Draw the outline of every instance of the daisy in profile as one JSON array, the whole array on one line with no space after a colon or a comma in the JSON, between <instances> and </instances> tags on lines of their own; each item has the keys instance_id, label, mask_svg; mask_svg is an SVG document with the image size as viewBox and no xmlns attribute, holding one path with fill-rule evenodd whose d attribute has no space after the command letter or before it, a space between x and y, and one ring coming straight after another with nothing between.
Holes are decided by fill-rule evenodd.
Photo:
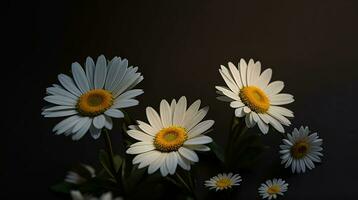
<instances>
[{"instance_id":1,"label":"daisy in profile","mask_svg":"<svg viewBox=\"0 0 358 200\"><path fill-rule=\"evenodd\" d=\"M82 164L81 165L81 169L83 170L80 170L82 173L76 170L72 170L68 172L65 178L65 182L66 182L78 185L79 184L81 184L87 181L88 178L92 178L96 177L95 170L94 168L88 165Z\"/></svg>"},{"instance_id":2,"label":"daisy in profile","mask_svg":"<svg viewBox=\"0 0 358 200\"><path fill-rule=\"evenodd\" d=\"M257 124L262 133L268 133L270 123L276 130L283 133L284 129L282 125L288 126L291 124L287 117L293 117L293 112L281 106L290 103L294 101L292 94L280 93L284 87L284 83L281 81L275 81L270 83L272 72L270 68L261 73L261 64L259 61L255 62L251 58L247 64L244 59L241 59L237 67L229 61L228 68L221 66L220 73L228 87L216 86L217 93L222 96L216 97L220 100L230 102L230 106L235 109L235 117L245 117L247 127L252 127Z\"/></svg>"},{"instance_id":3,"label":"daisy in profile","mask_svg":"<svg viewBox=\"0 0 358 200\"><path fill-rule=\"evenodd\" d=\"M102 197L96 198L98 197L94 197L90 195L83 195L80 191L74 190L76 191L72 191L70 192L72 199L73 200L113 200L111 199L116 200L123 200L123 198L122 197L118 197L113 199L112 197L112 193L110 192L105 193L100 196Z\"/></svg>"},{"instance_id":4,"label":"daisy in profile","mask_svg":"<svg viewBox=\"0 0 358 200\"><path fill-rule=\"evenodd\" d=\"M208 111L208 107L200 108L201 101L197 100L187 108L187 101L185 97L181 97L177 103L174 99L170 105L166 100L162 100L160 104L160 110L159 114L151 107L146 107L146 113L149 123L138 121L138 126L131 126L127 132L129 136L139 141L133 144L127 149L126 153L131 154L137 154L133 160L133 164L139 164L138 168L143 168L148 166L148 173L151 174L160 169L162 176L175 173L177 165L186 170L190 170L191 164L200 161L195 151L210 151L209 147L205 145L212 142L211 138L204 135L214 124L214 120L208 120L202 121Z\"/></svg>"},{"instance_id":5,"label":"daisy in profile","mask_svg":"<svg viewBox=\"0 0 358 200\"><path fill-rule=\"evenodd\" d=\"M287 191L288 187L288 183L281 179L275 179L271 180L267 180L264 184L263 182L258 190L260 195L261 195L262 199L264 199L266 198L270 200L271 198L276 199L278 195L282 195L283 197L283 193Z\"/></svg>"},{"instance_id":6,"label":"daisy in profile","mask_svg":"<svg viewBox=\"0 0 358 200\"><path fill-rule=\"evenodd\" d=\"M283 145L280 145L281 150L280 150L282 162L280 163L285 164L285 168L291 166L292 172L303 173L306 171L306 168L312 170L315 166L314 162L321 162L320 156L324 155L320 152L324 149L321 147L323 140L319 138L317 133L310 134L309 128L301 126L299 130L295 128L291 134L287 134L288 139L283 139Z\"/></svg>"},{"instance_id":7,"label":"daisy in profile","mask_svg":"<svg viewBox=\"0 0 358 200\"><path fill-rule=\"evenodd\" d=\"M229 174L223 173L218 174L218 175L211 178L210 179L210 180L205 181L205 186L209 188L210 189L214 189L217 191L219 191L229 189L233 187L234 186L238 186L242 180L240 175L239 174L227 173Z\"/></svg>"},{"instance_id":8,"label":"daisy in profile","mask_svg":"<svg viewBox=\"0 0 358 200\"><path fill-rule=\"evenodd\" d=\"M57 134L71 135L73 140L79 140L89 131L94 139L99 138L102 128L111 129L113 125L112 118L123 118L124 115L120 109L137 105L139 102L133 98L143 93L142 89L131 89L144 79L137 71L138 67L128 67L128 61L115 56L109 63L103 55L100 55L95 64L91 57L87 57L84 70L78 62L73 63L71 69L73 78L64 74L58 75L58 79L61 85L55 84L47 89L47 96L43 99L52 104L43 110L42 114L46 117L67 117L52 129Z\"/></svg>"}]
</instances>

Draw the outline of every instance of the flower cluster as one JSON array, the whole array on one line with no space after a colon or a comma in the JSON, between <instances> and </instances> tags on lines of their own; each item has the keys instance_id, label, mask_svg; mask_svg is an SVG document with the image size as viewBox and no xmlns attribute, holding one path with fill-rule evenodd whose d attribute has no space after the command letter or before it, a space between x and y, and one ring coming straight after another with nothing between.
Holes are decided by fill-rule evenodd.
<instances>
[{"instance_id":1,"label":"flower cluster","mask_svg":"<svg viewBox=\"0 0 358 200\"><path fill-rule=\"evenodd\" d=\"M201 100L197 100L190 104L185 96L169 101L163 99L159 104L159 111L150 106L145 109L147 122L133 119L124 109L140 104L136 97L144 93L142 89L133 89L144 79L137 67L129 66L128 60L118 57L108 60L102 55L95 61L88 57L83 68L78 62L73 63L71 69L72 77L64 74L58 76L59 83L47 88L47 96L43 99L51 104L42 109L43 117L60 117L64 119L54 126L53 131L56 135L63 134L79 141L88 131L93 139L104 138L106 150L100 150L99 158L102 169L97 173L93 167L82 164L69 172L63 182L53 187L54 191L68 193L75 200L96 199L111 200L113 195L127 197L136 197L138 191L146 182L149 188L153 181L175 185L184 190L186 195L195 197L196 174L192 168L202 168L198 164L200 154L207 155L203 158L213 163L212 167L219 174L202 183L208 188L220 193L230 194L243 181L238 172L252 165L259 154L264 149L261 140L262 134L269 134L270 126L283 135L278 155L284 168L291 167L292 173L304 173L315 168L315 163L321 163L322 140L317 133L311 133L307 127L294 128L291 134L285 132L284 126L289 127L294 116L292 111L283 107L295 101L293 95L282 92L285 84L281 81L271 81L272 69L262 70L261 62L250 59L248 63L242 58L237 66L230 62L227 67L223 66L218 70L227 86L216 86L219 101L229 102L234 114L227 144L222 148L208 135L214 124L214 120L205 119L209 110L208 106L201 107ZM288 190L288 183L282 179L273 178L262 183L257 192L262 198L275 199ZM120 118L122 139L119 143L125 151L115 154L111 138L111 132L116 118ZM212 161L215 157L221 163L216 166L217 161ZM254 129L256 124L260 133Z\"/></svg>"}]
</instances>

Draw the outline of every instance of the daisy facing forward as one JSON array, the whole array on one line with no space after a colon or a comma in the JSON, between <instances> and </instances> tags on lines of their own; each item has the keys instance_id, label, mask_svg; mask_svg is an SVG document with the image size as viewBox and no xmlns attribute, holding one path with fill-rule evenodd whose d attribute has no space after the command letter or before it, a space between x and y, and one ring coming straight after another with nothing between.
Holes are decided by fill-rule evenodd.
<instances>
[{"instance_id":1,"label":"daisy facing forward","mask_svg":"<svg viewBox=\"0 0 358 200\"><path fill-rule=\"evenodd\" d=\"M127 131L128 135L139 141L133 144L127 149L126 153L131 154L138 154L133 160L133 164L139 164L138 168L143 168L148 166L148 173L151 174L160 169L162 176L175 173L177 165L186 170L190 170L191 164L200 161L195 151L208 151L211 149L205 145L212 142L211 138L204 135L214 124L214 120L208 120L202 121L208 111L208 106L199 110L201 101L197 99L188 109L186 97L181 97L178 102L173 99L170 106L166 100L162 100L160 104L160 115L151 107L146 107L146 113L149 123L138 121L138 126L133 126Z\"/></svg>"},{"instance_id":2,"label":"daisy facing forward","mask_svg":"<svg viewBox=\"0 0 358 200\"><path fill-rule=\"evenodd\" d=\"M44 109L42 113L45 117L68 117L53 127L53 131L59 134L72 135L72 140L78 140L84 136L89 130L94 139L100 138L101 128L112 129L113 124L111 118L123 118L124 114L119 110L121 109L137 105L139 102L133 98L143 93L141 89L131 89L144 79L137 71L138 67L128 67L128 61L115 56L108 64L105 57L102 55L98 57L96 65L91 57L87 57L84 70L78 62L72 64L72 70L73 78L63 74L58 75L58 79L61 85L54 84L52 87L47 88L47 96L43 99L52 104L50 107Z\"/></svg>"},{"instance_id":3,"label":"daisy facing forward","mask_svg":"<svg viewBox=\"0 0 358 200\"><path fill-rule=\"evenodd\" d=\"M210 180L205 181L205 186L209 188L210 189L215 189L216 191L229 189L233 187L234 186L238 186L242 180L240 175L239 174L227 173L229 174L223 173L222 174L218 174L218 175L211 178L210 179Z\"/></svg>"},{"instance_id":4,"label":"daisy facing forward","mask_svg":"<svg viewBox=\"0 0 358 200\"><path fill-rule=\"evenodd\" d=\"M281 179L274 179L272 180L268 180L264 183L262 183L259 189L259 193L262 197L262 199L268 198L269 200L273 198L274 199L276 199L278 194L283 196L283 193L287 191L288 187L288 183Z\"/></svg>"},{"instance_id":5,"label":"daisy facing forward","mask_svg":"<svg viewBox=\"0 0 358 200\"><path fill-rule=\"evenodd\" d=\"M299 130L295 128L291 134L287 134L288 139L283 139L283 145L280 145L281 150L280 151L282 160L281 164L285 164L285 168L291 166L292 172L303 173L306 171L306 167L311 170L315 167L314 162L321 162L320 156L324 155L320 152L324 149L321 147L323 140L319 138L317 133L310 134L309 128L301 126Z\"/></svg>"},{"instance_id":6,"label":"daisy facing forward","mask_svg":"<svg viewBox=\"0 0 358 200\"><path fill-rule=\"evenodd\" d=\"M216 97L220 100L230 102L230 106L235 109L235 117L245 117L247 127L252 127L257 124L262 133L266 134L268 132L270 123L276 130L283 133L284 129L282 125L288 126L291 124L287 117L293 117L293 112L281 106L287 104L292 103L294 100L292 95L279 92L284 88L284 83L281 81L275 81L270 83L272 72L270 68L261 73L261 64L258 60L255 64L254 59L250 59L248 65L243 58L241 60L237 67L230 62L228 63L229 69L223 66L219 70L220 73L228 87L216 86L217 92L222 96Z\"/></svg>"}]
</instances>

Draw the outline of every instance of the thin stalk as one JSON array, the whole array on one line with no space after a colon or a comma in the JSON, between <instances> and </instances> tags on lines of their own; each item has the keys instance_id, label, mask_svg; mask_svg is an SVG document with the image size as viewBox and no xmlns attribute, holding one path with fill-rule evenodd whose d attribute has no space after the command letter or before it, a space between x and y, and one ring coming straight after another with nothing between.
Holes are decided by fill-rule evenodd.
<instances>
[{"instance_id":1,"label":"thin stalk","mask_svg":"<svg viewBox=\"0 0 358 200\"><path fill-rule=\"evenodd\" d=\"M104 136L106 148L106 150L109 155L109 160L112 170L112 172L115 176L116 172L114 162L114 155L111 141L109 133L107 129L104 129Z\"/></svg>"},{"instance_id":2,"label":"thin stalk","mask_svg":"<svg viewBox=\"0 0 358 200\"><path fill-rule=\"evenodd\" d=\"M186 189L193 197L194 199L198 199L197 198L193 190L193 188L188 185L184 179L180 176L178 172L175 173L176 176Z\"/></svg>"}]
</instances>

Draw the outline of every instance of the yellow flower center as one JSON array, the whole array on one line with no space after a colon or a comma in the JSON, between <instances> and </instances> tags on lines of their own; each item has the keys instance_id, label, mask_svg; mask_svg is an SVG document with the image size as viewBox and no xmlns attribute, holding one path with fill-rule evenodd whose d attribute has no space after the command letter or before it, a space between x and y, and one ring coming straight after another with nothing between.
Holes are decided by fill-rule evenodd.
<instances>
[{"instance_id":1,"label":"yellow flower center","mask_svg":"<svg viewBox=\"0 0 358 200\"><path fill-rule=\"evenodd\" d=\"M280 186L278 185L273 185L267 189L267 193L271 195L279 193L281 190Z\"/></svg>"},{"instance_id":2,"label":"yellow flower center","mask_svg":"<svg viewBox=\"0 0 358 200\"><path fill-rule=\"evenodd\" d=\"M269 108L270 104L269 99L265 93L259 88L254 86L246 86L248 87L243 87L240 91L239 96L244 104L250 108L252 110L257 113L266 113Z\"/></svg>"},{"instance_id":3,"label":"yellow flower center","mask_svg":"<svg viewBox=\"0 0 358 200\"><path fill-rule=\"evenodd\" d=\"M101 114L111 107L113 104L113 97L112 95L109 91L101 89L93 89L84 94L81 95L79 99L77 104L77 108L80 113L85 116L95 116Z\"/></svg>"},{"instance_id":4,"label":"yellow flower center","mask_svg":"<svg viewBox=\"0 0 358 200\"><path fill-rule=\"evenodd\" d=\"M304 157L308 153L309 149L309 145L307 141L306 140L302 140L302 141L297 142L291 147L291 151L292 157L296 159L300 159Z\"/></svg>"},{"instance_id":5,"label":"yellow flower center","mask_svg":"<svg viewBox=\"0 0 358 200\"><path fill-rule=\"evenodd\" d=\"M188 137L186 130L184 128L176 126L172 126L170 127L161 129L156 135L154 139L154 145L158 151L166 152L177 151L183 144L187 139Z\"/></svg>"},{"instance_id":6,"label":"yellow flower center","mask_svg":"<svg viewBox=\"0 0 358 200\"><path fill-rule=\"evenodd\" d=\"M225 189L232 186L232 181L228 178L222 178L220 179L216 182L216 186L220 189Z\"/></svg>"}]
</instances>

